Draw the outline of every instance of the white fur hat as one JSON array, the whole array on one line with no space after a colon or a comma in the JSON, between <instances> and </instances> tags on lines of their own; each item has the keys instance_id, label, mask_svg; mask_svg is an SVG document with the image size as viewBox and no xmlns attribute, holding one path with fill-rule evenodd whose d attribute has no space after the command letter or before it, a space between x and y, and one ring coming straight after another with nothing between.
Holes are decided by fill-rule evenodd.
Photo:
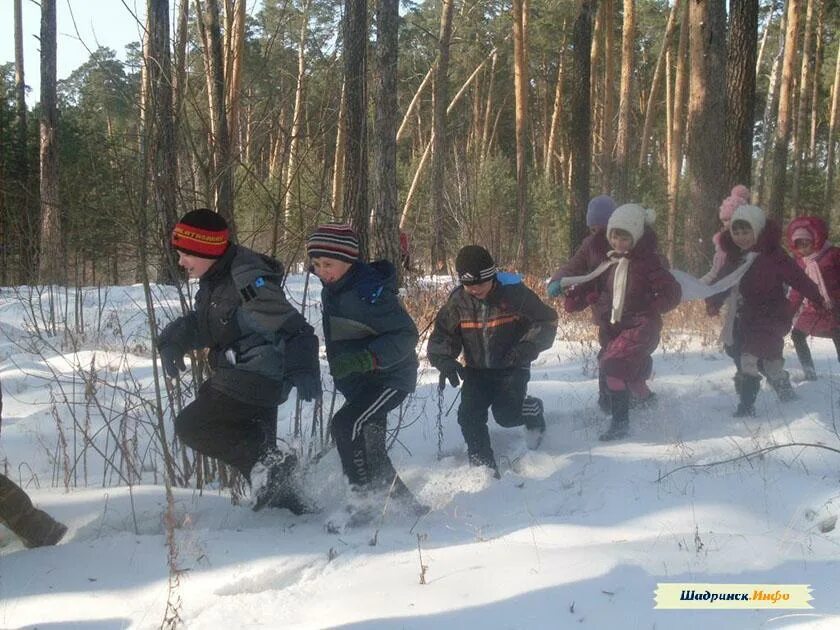
<instances>
[{"instance_id":1,"label":"white fur hat","mask_svg":"<svg viewBox=\"0 0 840 630\"><path fill-rule=\"evenodd\" d=\"M766 217L765 213L760 207L752 205L740 205L735 211L732 216L732 222L730 225L730 232L735 221L743 221L747 223L751 226L756 237L757 238L764 228L766 224Z\"/></svg>"},{"instance_id":2,"label":"white fur hat","mask_svg":"<svg viewBox=\"0 0 840 630\"><path fill-rule=\"evenodd\" d=\"M612 229L620 229L629 233L633 239L633 245L637 244L644 233L645 225L652 226L655 220L655 212L651 209L646 209L640 205L631 203L622 205L617 208L610 217L607 228L608 236Z\"/></svg>"}]
</instances>

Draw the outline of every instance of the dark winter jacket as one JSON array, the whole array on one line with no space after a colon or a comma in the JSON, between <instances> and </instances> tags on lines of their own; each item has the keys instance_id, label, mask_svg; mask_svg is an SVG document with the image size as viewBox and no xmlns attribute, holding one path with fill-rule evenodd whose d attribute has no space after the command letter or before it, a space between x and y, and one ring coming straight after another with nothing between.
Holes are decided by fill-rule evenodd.
<instances>
[{"instance_id":1,"label":"dark winter jacket","mask_svg":"<svg viewBox=\"0 0 840 630\"><path fill-rule=\"evenodd\" d=\"M736 310L736 327L741 345L741 351L763 359L777 359L782 358L784 336L790 331L793 310L785 295L786 284L817 304L822 304L822 299L816 286L784 251L781 246L781 229L775 221L768 220L752 250L759 254L739 282L740 299ZM721 279L739 267L746 253L735 244L729 231L722 236L721 244L728 257L716 280ZM728 295L729 291L707 298L710 310L719 309Z\"/></svg>"},{"instance_id":2,"label":"dark winter jacket","mask_svg":"<svg viewBox=\"0 0 840 630\"><path fill-rule=\"evenodd\" d=\"M569 260L551 277L550 281L560 280L565 277L571 277L584 275L594 270L599 264L605 260L607 253L611 248L607 239L606 227L599 227L596 231L585 238Z\"/></svg>"},{"instance_id":3,"label":"dark winter jacket","mask_svg":"<svg viewBox=\"0 0 840 630\"><path fill-rule=\"evenodd\" d=\"M356 262L336 283L325 284L322 291L323 326L327 355L331 367L335 358L343 354L368 351L374 356L375 368L373 372L361 374L357 373L336 380L336 387L348 399L364 384L375 383L408 393L415 391L418 365L416 350L419 331L399 300L395 269L390 262L384 260L371 263Z\"/></svg>"},{"instance_id":4,"label":"dark winter jacket","mask_svg":"<svg viewBox=\"0 0 840 630\"><path fill-rule=\"evenodd\" d=\"M807 229L815 236L814 247L817 252L816 259L828 296L831 301L831 309L823 308L809 300L805 300L801 293L794 288L790 290L789 298L794 313L798 312L792 327L809 335L831 337L836 330L840 321L840 248L833 246L826 246L827 236L827 227L824 221L810 217L800 217L793 220L788 226L786 233L789 248L795 253L791 236L797 229L803 227ZM796 254L795 259L800 268L806 269L806 261Z\"/></svg>"},{"instance_id":5,"label":"dark winter jacket","mask_svg":"<svg viewBox=\"0 0 840 630\"><path fill-rule=\"evenodd\" d=\"M557 315L553 308L543 303L536 294L523 284L520 278L512 274L498 273L492 288L484 300L480 300L467 293L462 286L455 288L437 315L427 349L429 360L434 367L442 368L450 360L457 359L463 349L465 366L481 369L500 369L516 367L528 367L540 352L551 347L556 333Z\"/></svg>"},{"instance_id":6,"label":"dark winter jacket","mask_svg":"<svg viewBox=\"0 0 840 630\"><path fill-rule=\"evenodd\" d=\"M183 351L209 348L209 363L213 371L210 381L212 387L235 399L257 405L274 406L283 400L284 361L287 344L306 349L294 353L297 370L304 364L317 373L317 339L302 315L287 302L282 285L283 267L278 261L241 246L231 245L200 279L193 311L169 324L159 336L159 347L174 343Z\"/></svg>"},{"instance_id":7,"label":"dark winter jacket","mask_svg":"<svg viewBox=\"0 0 840 630\"><path fill-rule=\"evenodd\" d=\"M630 260L624 303L621 320L615 324L611 323L614 278L616 266L611 267L601 275L586 284L573 287L567 291L566 309L571 311L580 310L591 304L599 329L599 335L602 347L601 359L602 367L607 375L630 382L648 377L650 370L650 355L658 345L662 326L662 315L679 305L682 293L680 286L668 270L666 262L658 252L655 233L647 227L642 237L627 255Z\"/></svg>"}]
</instances>

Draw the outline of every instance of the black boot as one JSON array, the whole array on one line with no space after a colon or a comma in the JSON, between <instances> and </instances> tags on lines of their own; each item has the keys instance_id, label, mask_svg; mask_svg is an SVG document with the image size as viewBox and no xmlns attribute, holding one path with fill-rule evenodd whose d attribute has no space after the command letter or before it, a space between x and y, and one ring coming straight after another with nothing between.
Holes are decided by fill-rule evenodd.
<instances>
[{"instance_id":1,"label":"black boot","mask_svg":"<svg viewBox=\"0 0 840 630\"><path fill-rule=\"evenodd\" d=\"M601 411L607 414L611 413L611 394L607 387L605 374L604 376L602 372L599 372L599 386L598 405Z\"/></svg>"},{"instance_id":2,"label":"black boot","mask_svg":"<svg viewBox=\"0 0 840 630\"><path fill-rule=\"evenodd\" d=\"M468 454L469 462L471 466L487 466L493 473L494 478L500 479L500 475L495 458L491 450L489 453L481 453L477 452Z\"/></svg>"},{"instance_id":3,"label":"black boot","mask_svg":"<svg viewBox=\"0 0 840 630\"><path fill-rule=\"evenodd\" d=\"M267 507L281 509L285 508L298 516L313 511L302 496L297 475L297 456L293 453L281 453L277 451L272 451L263 456L251 472L250 479L254 491L253 510L259 511Z\"/></svg>"},{"instance_id":4,"label":"black boot","mask_svg":"<svg viewBox=\"0 0 840 630\"><path fill-rule=\"evenodd\" d=\"M781 402L790 402L799 398L793 389L790 380L789 374L787 371L783 371L783 375L776 379L768 380L770 382L771 386L777 394Z\"/></svg>"},{"instance_id":5,"label":"black boot","mask_svg":"<svg viewBox=\"0 0 840 630\"><path fill-rule=\"evenodd\" d=\"M621 439L627 436L629 431L629 391L625 390L610 392L612 404L612 418L610 426L607 431L599 436L599 440L604 441L611 441Z\"/></svg>"},{"instance_id":6,"label":"black boot","mask_svg":"<svg viewBox=\"0 0 840 630\"><path fill-rule=\"evenodd\" d=\"M733 415L735 417L740 417L755 416L755 410L754 406L760 387L761 377L750 375L738 372L734 377L735 389L739 397L739 403L737 408Z\"/></svg>"}]
</instances>

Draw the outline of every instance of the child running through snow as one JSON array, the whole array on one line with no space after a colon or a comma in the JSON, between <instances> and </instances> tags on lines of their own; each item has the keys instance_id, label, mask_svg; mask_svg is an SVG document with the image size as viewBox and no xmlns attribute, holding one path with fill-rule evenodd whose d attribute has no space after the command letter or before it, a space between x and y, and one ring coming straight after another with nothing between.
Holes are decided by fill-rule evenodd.
<instances>
[{"instance_id":1,"label":"child running through snow","mask_svg":"<svg viewBox=\"0 0 840 630\"><path fill-rule=\"evenodd\" d=\"M817 380L816 372L807 340L808 336L826 337L833 339L839 362L840 358L840 257L840 249L828 242L828 227L821 218L810 216L796 217L788 226L786 233L788 245L797 263L817 286L824 301L823 307L802 296L795 288L791 290L789 297L795 316L791 337L806 380Z\"/></svg>"},{"instance_id":2,"label":"child running through snow","mask_svg":"<svg viewBox=\"0 0 840 630\"><path fill-rule=\"evenodd\" d=\"M605 258L611 247L607 239L607 234L606 230L609 219L616 207L615 201L607 195L599 195L590 200L587 208L586 221L590 233L581 243L570 259L551 276L547 288L547 294L552 298L556 298L562 295L564 290L561 282L564 277L581 276L593 271ZM606 413L610 412L610 399L604 374L599 372L599 388L598 405ZM604 352L602 347L599 356Z\"/></svg>"},{"instance_id":3,"label":"child running through snow","mask_svg":"<svg viewBox=\"0 0 840 630\"><path fill-rule=\"evenodd\" d=\"M658 253L656 237L652 229L655 213L636 204L625 204L615 210L608 222L607 237L612 248L593 272L583 276L564 278L566 309L572 313L592 305L599 328L599 337L602 349L599 359L599 370L604 375L610 396L612 417L610 426L598 439L605 441L621 439L629 433L629 409L630 391L642 399L649 394L646 383L652 372L652 354L659 343L662 326L662 315L679 305L681 295L680 286L667 269L663 257Z\"/></svg>"},{"instance_id":4,"label":"child running through snow","mask_svg":"<svg viewBox=\"0 0 840 630\"><path fill-rule=\"evenodd\" d=\"M734 381L739 400L734 416L739 417L756 415L754 406L760 387L762 370L783 403L797 397L791 386L788 372L784 370L783 348L784 338L790 329L792 317L790 306L785 296L785 285L790 286L805 298L822 307L823 299L817 287L781 248L781 229L775 221L767 219L762 209L752 205L741 205L734 212L729 232L723 235L721 242L727 260L718 275L722 282L727 278L734 281L730 289L706 299L709 315L717 315L724 302L729 301L722 336L727 354L734 359L737 370Z\"/></svg>"},{"instance_id":5,"label":"child running through snow","mask_svg":"<svg viewBox=\"0 0 840 630\"><path fill-rule=\"evenodd\" d=\"M723 237L729 230L733 213L740 205L750 204L750 191L746 186L739 184L732 188L730 195L724 199L719 208L719 217L723 227L713 235L713 241L715 249L711 268L699 281L705 284L711 284L715 278L719 277L719 273L725 262L726 258L726 253L723 249L721 242Z\"/></svg>"},{"instance_id":6,"label":"child running through snow","mask_svg":"<svg viewBox=\"0 0 840 630\"><path fill-rule=\"evenodd\" d=\"M418 365L416 350L418 334L415 324L400 302L396 285L396 272L393 264L385 260L368 263L359 260L359 240L349 224L328 223L318 226L307 240L307 252L316 274L322 282L323 329L328 362L337 389L345 397L345 403L333 416L331 427L343 470L363 511L365 501L390 490L394 498L419 515L429 509L418 503L395 470L386 450L387 413L398 407L415 388Z\"/></svg>"},{"instance_id":7,"label":"child running through snow","mask_svg":"<svg viewBox=\"0 0 840 630\"><path fill-rule=\"evenodd\" d=\"M556 335L557 314L514 274L499 273L491 254L481 246L470 245L461 249L456 258L456 268L461 284L452 291L447 301L437 314L427 350L430 363L441 372L441 388L447 379L454 388L463 380L458 420L467 448L470 465L489 467L498 479L499 473L487 426L490 407L497 424L506 427L525 426L528 448L538 448L545 430L542 400L527 395L531 363L544 350L550 348ZM457 360L463 350L464 365Z\"/></svg>"}]
</instances>

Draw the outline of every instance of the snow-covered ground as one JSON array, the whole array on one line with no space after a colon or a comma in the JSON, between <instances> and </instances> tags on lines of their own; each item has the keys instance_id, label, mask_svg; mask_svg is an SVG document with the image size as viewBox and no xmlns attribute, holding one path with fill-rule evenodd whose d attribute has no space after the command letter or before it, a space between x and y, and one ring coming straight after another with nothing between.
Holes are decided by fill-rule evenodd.
<instances>
[{"instance_id":1,"label":"snow-covered ground","mask_svg":"<svg viewBox=\"0 0 840 630\"><path fill-rule=\"evenodd\" d=\"M766 387L759 396L757 418L735 419L731 360L699 338L671 332L655 357L656 409L631 412L631 437L618 443L602 444L596 438L608 421L597 409L591 345L566 329L533 366L530 391L545 401L548 429L539 451L527 451L523 432L491 425L492 440L502 471L501 481L468 466L453 407L443 421L442 457L438 459L437 374L426 365L391 454L406 483L433 510L420 520L387 510L373 525L329 534L323 523L346 504L348 491L334 449L306 470L306 487L323 511L300 517L274 510L257 513L231 503L228 492L174 489L174 547L167 546L167 502L159 455L146 447L154 430L140 401L155 394L142 286L84 291L84 325L76 325L72 300L66 316L83 335L49 336L50 346L34 343L33 322L49 318L30 307L29 290L0 289L0 372L5 400L0 459L38 504L70 527L58 547L28 550L0 527L0 628L156 628L177 615L187 628L675 628L840 627L838 532L831 521L840 511L840 453L811 446L788 446L716 466L695 467L734 458L774 445L809 443L840 449L837 427L840 372L832 344L824 339L812 343L820 380L794 384L800 400L782 405ZM654 590L663 582L811 585L813 610L654 610ZM120 461L116 444L130 451L143 476L128 487L104 460ZM177 295L170 289L154 288L158 317L177 311ZM304 282L298 275L290 280L290 293L299 301ZM86 425L97 446L85 448L79 436ZM457 391L447 388L442 413L452 406ZM790 349L787 364L795 376L801 372ZM308 318L318 321L318 304L310 299ZM285 431L294 404L282 408Z\"/></svg>"}]
</instances>

